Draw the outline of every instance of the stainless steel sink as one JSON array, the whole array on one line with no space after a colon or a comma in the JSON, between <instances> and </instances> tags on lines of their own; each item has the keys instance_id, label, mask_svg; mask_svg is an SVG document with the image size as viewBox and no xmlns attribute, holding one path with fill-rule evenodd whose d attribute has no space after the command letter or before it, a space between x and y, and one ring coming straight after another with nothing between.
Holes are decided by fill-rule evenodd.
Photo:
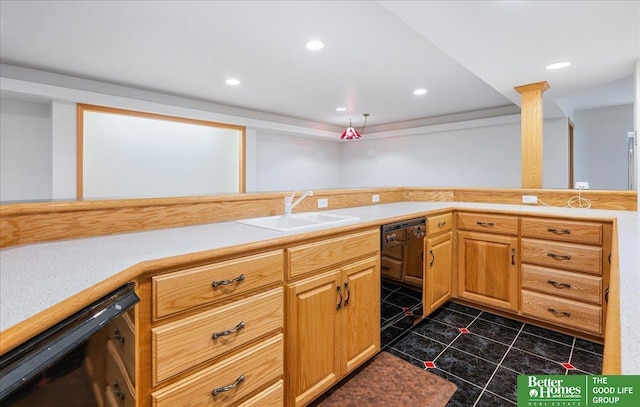
<instances>
[{"instance_id":1,"label":"stainless steel sink","mask_svg":"<svg viewBox=\"0 0 640 407\"><path fill-rule=\"evenodd\" d=\"M245 219L236 221L238 223L268 229L280 231L291 231L344 222L360 219L352 216L330 214L315 212L307 212L296 214L265 217Z\"/></svg>"}]
</instances>

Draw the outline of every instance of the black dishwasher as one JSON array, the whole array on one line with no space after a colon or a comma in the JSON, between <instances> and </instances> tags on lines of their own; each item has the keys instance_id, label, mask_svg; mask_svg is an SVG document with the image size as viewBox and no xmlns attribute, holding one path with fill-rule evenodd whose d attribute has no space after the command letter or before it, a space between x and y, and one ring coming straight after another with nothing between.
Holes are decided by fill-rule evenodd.
<instances>
[{"instance_id":1,"label":"black dishwasher","mask_svg":"<svg viewBox=\"0 0 640 407\"><path fill-rule=\"evenodd\" d=\"M128 283L78 312L0 357L0 403L3 407L16 406L59 406L64 407L97 405L93 396L92 384L88 377L84 366L86 346L89 340L111 322L137 303L139 299L135 293L133 283Z\"/></svg>"}]
</instances>

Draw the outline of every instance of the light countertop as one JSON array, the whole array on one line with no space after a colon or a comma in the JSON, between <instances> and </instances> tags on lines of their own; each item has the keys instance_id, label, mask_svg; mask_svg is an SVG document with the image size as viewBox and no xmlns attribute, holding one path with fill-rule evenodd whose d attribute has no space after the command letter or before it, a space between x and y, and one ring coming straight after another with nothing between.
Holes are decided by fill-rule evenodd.
<instances>
[{"instance_id":1,"label":"light countertop","mask_svg":"<svg viewBox=\"0 0 640 407\"><path fill-rule=\"evenodd\" d=\"M5 330L141 262L192 253L207 251L287 237L291 238L298 234L365 223L385 223L393 218L419 216L431 211L447 209L467 209L512 212L520 214L566 216L589 219L594 218L601 220L617 218L620 278L622 374L640 374L640 324L635 323L640 304L640 212L475 203L453 202L402 202L334 210L328 213L356 216L358 220L288 232L281 232L244 225L233 221L191 226L34 244L0 249L0 333Z\"/></svg>"}]
</instances>

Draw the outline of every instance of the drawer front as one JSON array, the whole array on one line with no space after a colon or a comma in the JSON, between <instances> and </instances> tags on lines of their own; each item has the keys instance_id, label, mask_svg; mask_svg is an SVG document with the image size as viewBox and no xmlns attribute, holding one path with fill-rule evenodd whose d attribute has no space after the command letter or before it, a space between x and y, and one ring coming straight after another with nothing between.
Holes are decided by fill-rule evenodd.
<instances>
[{"instance_id":1,"label":"drawer front","mask_svg":"<svg viewBox=\"0 0 640 407\"><path fill-rule=\"evenodd\" d=\"M453 224L453 217L451 213L445 214L427 217L427 235L433 235L442 232L451 231Z\"/></svg>"},{"instance_id":2,"label":"drawer front","mask_svg":"<svg viewBox=\"0 0 640 407\"><path fill-rule=\"evenodd\" d=\"M575 273L562 271L528 264L522 264L522 276L521 283L523 288L539 291L553 295L589 302L596 304L602 304L602 278L598 277Z\"/></svg>"},{"instance_id":3,"label":"drawer front","mask_svg":"<svg viewBox=\"0 0 640 407\"><path fill-rule=\"evenodd\" d=\"M257 295L152 329L152 359L154 384L167 379L188 369L247 343L269 332L283 327L283 288L278 288L268 292Z\"/></svg>"},{"instance_id":4,"label":"drawer front","mask_svg":"<svg viewBox=\"0 0 640 407\"><path fill-rule=\"evenodd\" d=\"M135 345L134 328L132 323L129 318L129 314L125 313L114 321L110 323L107 332L109 340L120 357L124 365L125 369L132 384L135 385Z\"/></svg>"},{"instance_id":5,"label":"drawer front","mask_svg":"<svg viewBox=\"0 0 640 407\"><path fill-rule=\"evenodd\" d=\"M284 404L284 385L282 380L269 387L250 399L238 405L238 407L282 407Z\"/></svg>"},{"instance_id":6,"label":"drawer front","mask_svg":"<svg viewBox=\"0 0 640 407\"><path fill-rule=\"evenodd\" d=\"M326 268L339 263L361 256L372 253L379 250L380 240L380 231L377 229L368 231L325 240L292 248L286 250L289 267L289 278L293 278L321 268Z\"/></svg>"},{"instance_id":7,"label":"drawer front","mask_svg":"<svg viewBox=\"0 0 640 407\"><path fill-rule=\"evenodd\" d=\"M522 218L521 223L523 237L528 237L569 242L593 244L599 245L602 244L603 229L602 224L592 222L570 221L539 218Z\"/></svg>"},{"instance_id":8,"label":"drawer front","mask_svg":"<svg viewBox=\"0 0 640 407\"><path fill-rule=\"evenodd\" d=\"M230 358L224 360L152 394L153 407L198 406L229 406L260 388L271 381L276 380L283 375L283 335L279 334L275 337L258 344ZM229 387L227 391L222 391L225 387ZM213 394L215 390L218 390L217 395Z\"/></svg>"},{"instance_id":9,"label":"drawer front","mask_svg":"<svg viewBox=\"0 0 640 407\"><path fill-rule=\"evenodd\" d=\"M493 214L471 213L457 213L457 225L458 229L504 234L513 235L517 235L519 231L518 224L518 218L513 216L497 215Z\"/></svg>"},{"instance_id":10,"label":"drawer front","mask_svg":"<svg viewBox=\"0 0 640 407\"><path fill-rule=\"evenodd\" d=\"M106 369L106 375L107 383L105 399L109 405L120 407L136 407L133 388L127 377L127 373L123 364L111 342L107 342Z\"/></svg>"},{"instance_id":11,"label":"drawer front","mask_svg":"<svg viewBox=\"0 0 640 407\"><path fill-rule=\"evenodd\" d=\"M402 261L382 256L381 259L381 273L386 276L397 279L399 280L402 276Z\"/></svg>"},{"instance_id":12,"label":"drawer front","mask_svg":"<svg viewBox=\"0 0 640 407\"><path fill-rule=\"evenodd\" d=\"M234 294L238 294L271 284L283 281L283 251L274 251L194 268L160 276L153 277L154 317L160 318L191 308L214 302Z\"/></svg>"},{"instance_id":13,"label":"drawer front","mask_svg":"<svg viewBox=\"0 0 640 407\"><path fill-rule=\"evenodd\" d=\"M565 269L580 271L600 275L602 272L602 248L593 246L588 246L537 240L527 239L521 239L522 248L521 259L523 263L531 263Z\"/></svg>"},{"instance_id":14,"label":"drawer front","mask_svg":"<svg viewBox=\"0 0 640 407\"><path fill-rule=\"evenodd\" d=\"M522 290L522 310L523 314L561 326L575 329L591 333L602 334L602 308L598 306L586 304L566 299L562 299L547 295Z\"/></svg>"}]
</instances>

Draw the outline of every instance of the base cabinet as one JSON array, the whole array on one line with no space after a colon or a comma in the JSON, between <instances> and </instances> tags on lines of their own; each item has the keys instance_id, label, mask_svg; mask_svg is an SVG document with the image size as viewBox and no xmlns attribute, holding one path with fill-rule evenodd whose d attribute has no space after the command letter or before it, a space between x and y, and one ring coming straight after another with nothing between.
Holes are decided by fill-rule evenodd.
<instances>
[{"instance_id":1,"label":"base cabinet","mask_svg":"<svg viewBox=\"0 0 640 407\"><path fill-rule=\"evenodd\" d=\"M466 231L458 231L458 237L459 297L468 300L500 309L517 312L519 287L518 282L518 260L517 256L518 238L513 236L495 235L491 234Z\"/></svg>"},{"instance_id":2,"label":"base cabinet","mask_svg":"<svg viewBox=\"0 0 640 407\"><path fill-rule=\"evenodd\" d=\"M324 392L358 366L376 354L380 347L379 323L380 319L380 278L379 261L377 257L372 257L289 284L286 289L287 311L287 354L288 406L304 406Z\"/></svg>"},{"instance_id":3,"label":"base cabinet","mask_svg":"<svg viewBox=\"0 0 640 407\"><path fill-rule=\"evenodd\" d=\"M448 301L452 296L452 251L453 245L452 232L448 232L434 237L430 237L425 240L425 252L426 256L424 265L425 271L425 281L423 289L423 295L424 315L427 316Z\"/></svg>"}]
</instances>

